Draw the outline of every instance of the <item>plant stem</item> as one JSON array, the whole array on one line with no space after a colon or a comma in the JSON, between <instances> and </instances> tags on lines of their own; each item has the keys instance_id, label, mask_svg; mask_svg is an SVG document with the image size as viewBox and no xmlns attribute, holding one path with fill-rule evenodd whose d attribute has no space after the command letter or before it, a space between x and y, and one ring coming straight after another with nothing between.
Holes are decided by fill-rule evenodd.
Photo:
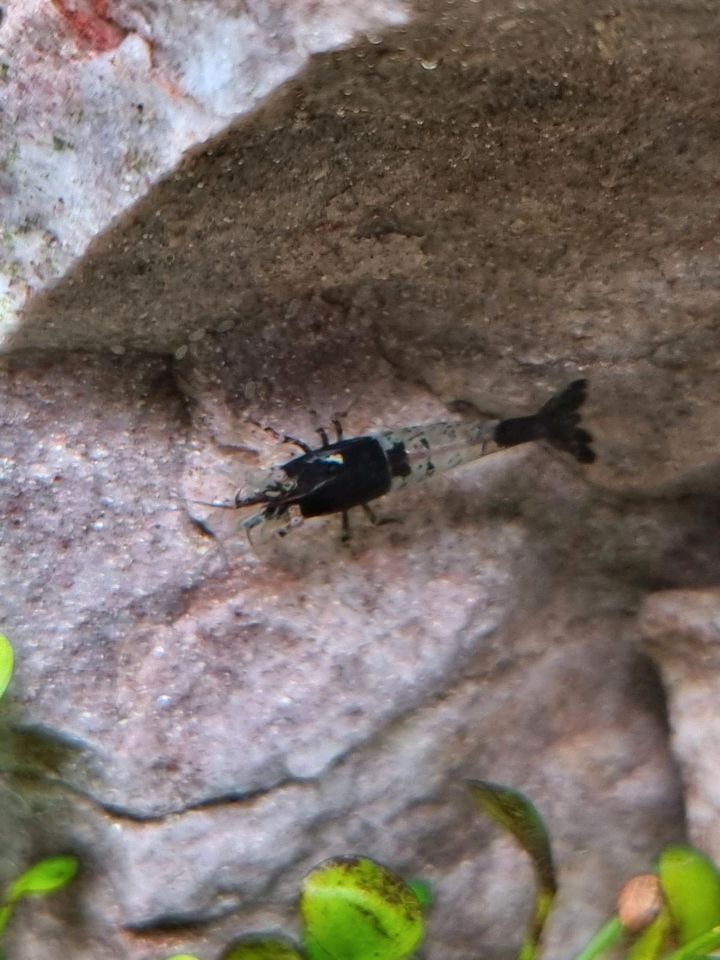
<instances>
[{"instance_id":1,"label":"plant stem","mask_svg":"<svg viewBox=\"0 0 720 960\"><path fill-rule=\"evenodd\" d=\"M528 929L517 960L535 960L537 952L547 919L552 907L555 897L555 890L545 889L540 888L537 893Z\"/></svg>"},{"instance_id":2,"label":"plant stem","mask_svg":"<svg viewBox=\"0 0 720 960\"><path fill-rule=\"evenodd\" d=\"M575 960L592 960L611 947L624 935L624 929L617 916L613 916L593 937L586 946L581 953L576 956Z\"/></svg>"}]
</instances>

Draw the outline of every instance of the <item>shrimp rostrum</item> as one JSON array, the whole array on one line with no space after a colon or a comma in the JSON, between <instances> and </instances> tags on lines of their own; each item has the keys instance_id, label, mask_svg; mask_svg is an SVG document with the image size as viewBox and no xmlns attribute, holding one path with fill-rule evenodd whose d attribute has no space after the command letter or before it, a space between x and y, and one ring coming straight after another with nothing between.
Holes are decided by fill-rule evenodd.
<instances>
[{"instance_id":1,"label":"shrimp rostrum","mask_svg":"<svg viewBox=\"0 0 720 960\"><path fill-rule=\"evenodd\" d=\"M306 518L338 513L343 516L343 539L348 538L348 510L360 506L376 522L369 504L385 494L504 449L529 442L544 441L570 454L581 463L593 463L592 435L581 427L579 409L586 398L587 381L580 378L545 403L537 413L527 416L496 420L438 422L389 430L376 430L362 436L345 438L339 421L333 421L337 432L337 439L332 443L324 430L320 430L322 445L316 448L286 435L283 440L297 445L303 453L272 469L254 490L239 491L232 501L210 504L215 507L239 509L255 506L261 507L239 524L248 532L269 521L274 521L282 535Z\"/></svg>"}]
</instances>

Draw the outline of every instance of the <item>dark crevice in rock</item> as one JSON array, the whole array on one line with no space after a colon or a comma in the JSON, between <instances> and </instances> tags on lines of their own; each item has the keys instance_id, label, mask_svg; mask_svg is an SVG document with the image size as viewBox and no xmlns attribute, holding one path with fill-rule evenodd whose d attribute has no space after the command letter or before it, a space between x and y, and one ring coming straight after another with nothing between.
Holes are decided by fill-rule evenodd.
<instances>
[{"instance_id":1,"label":"dark crevice in rock","mask_svg":"<svg viewBox=\"0 0 720 960\"><path fill-rule=\"evenodd\" d=\"M199 932L212 923L220 921L236 912L240 903L240 896L233 898L231 894L223 895L215 898L211 907L202 910L171 914L155 917L136 923L125 924L124 928L128 933L147 936L161 936L169 934L176 935L183 933L191 934ZM217 900L230 900L233 902L222 904Z\"/></svg>"},{"instance_id":2,"label":"dark crevice in rock","mask_svg":"<svg viewBox=\"0 0 720 960\"><path fill-rule=\"evenodd\" d=\"M16 751L31 768L56 771L71 758L76 757L82 752L90 752L93 748L79 737L38 723L28 724L19 720L15 721L11 719L10 726L12 741L11 748Z\"/></svg>"},{"instance_id":3,"label":"dark crevice in rock","mask_svg":"<svg viewBox=\"0 0 720 960\"><path fill-rule=\"evenodd\" d=\"M626 681L636 701L657 719L667 738L669 739L671 731L666 694L658 668L649 656L638 650L626 676Z\"/></svg>"},{"instance_id":4,"label":"dark crevice in rock","mask_svg":"<svg viewBox=\"0 0 720 960\"><path fill-rule=\"evenodd\" d=\"M231 791L180 807L166 808L157 813L145 814L123 805L104 800L90 791L60 778L48 776L41 773L24 774L29 780L42 783L49 788L67 792L82 800L86 801L99 811L113 818L140 825L159 824L176 817L219 807L226 807L250 805L274 792L289 786L313 786L317 781L313 779L288 778L266 787L245 791Z\"/></svg>"}]
</instances>

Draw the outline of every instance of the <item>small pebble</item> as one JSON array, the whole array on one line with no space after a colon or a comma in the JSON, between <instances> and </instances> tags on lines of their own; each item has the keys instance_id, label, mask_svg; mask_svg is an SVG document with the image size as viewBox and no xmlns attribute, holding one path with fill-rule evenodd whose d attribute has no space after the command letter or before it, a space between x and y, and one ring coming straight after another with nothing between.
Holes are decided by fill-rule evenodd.
<instances>
[{"instance_id":1,"label":"small pebble","mask_svg":"<svg viewBox=\"0 0 720 960\"><path fill-rule=\"evenodd\" d=\"M630 932L638 932L646 928L660 913L665 903L659 878L653 874L642 874L634 877L627 882L620 891L617 904L618 918L625 929Z\"/></svg>"}]
</instances>

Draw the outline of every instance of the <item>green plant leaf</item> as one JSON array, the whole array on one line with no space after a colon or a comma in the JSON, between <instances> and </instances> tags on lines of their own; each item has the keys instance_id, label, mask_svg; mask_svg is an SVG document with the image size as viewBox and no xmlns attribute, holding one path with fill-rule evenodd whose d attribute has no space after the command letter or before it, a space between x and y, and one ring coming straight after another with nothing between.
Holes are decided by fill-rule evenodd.
<instances>
[{"instance_id":1,"label":"green plant leaf","mask_svg":"<svg viewBox=\"0 0 720 960\"><path fill-rule=\"evenodd\" d=\"M557 882L548 831L537 809L521 792L505 786L485 781L467 781L467 785L478 807L504 830L512 835L532 860L540 887L549 893L555 894L557 890Z\"/></svg>"},{"instance_id":2,"label":"green plant leaf","mask_svg":"<svg viewBox=\"0 0 720 960\"><path fill-rule=\"evenodd\" d=\"M12 885L6 899L12 904L22 897L29 896L42 895L56 891L67 885L74 877L78 868L78 860L73 856L58 856L43 860L37 863L19 877Z\"/></svg>"},{"instance_id":3,"label":"green plant leaf","mask_svg":"<svg viewBox=\"0 0 720 960\"><path fill-rule=\"evenodd\" d=\"M427 912L433 905L433 894L431 885L427 881L416 878L411 878L406 882L417 898L423 912Z\"/></svg>"},{"instance_id":4,"label":"green plant leaf","mask_svg":"<svg viewBox=\"0 0 720 960\"><path fill-rule=\"evenodd\" d=\"M166 960L198 960L198 958L193 955L185 954L177 954L170 957L166 958Z\"/></svg>"},{"instance_id":5,"label":"green plant leaf","mask_svg":"<svg viewBox=\"0 0 720 960\"><path fill-rule=\"evenodd\" d=\"M681 946L701 935L720 923L720 874L717 867L710 859L691 847L676 845L664 849L659 858L659 876L678 935L678 941Z\"/></svg>"},{"instance_id":6,"label":"green plant leaf","mask_svg":"<svg viewBox=\"0 0 720 960\"><path fill-rule=\"evenodd\" d=\"M516 840L531 859L535 871L538 887L531 917L519 956L520 960L533 960L537 955L541 938L556 895L557 882L549 836L543 820L536 808L521 792L505 786L485 781L466 781L476 806Z\"/></svg>"},{"instance_id":7,"label":"green plant leaf","mask_svg":"<svg viewBox=\"0 0 720 960\"><path fill-rule=\"evenodd\" d=\"M421 906L415 893L400 877L373 861L365 858L340 858L325 861L304 878L301 906L304 923L303 942L309 960L401 960L411 955L422 940L424 928Z\"/></svg>"},{"instance_id":8,"label":"green plant leaf","mask_svg":"<svg viewBox=\"0 0 720 960\"><path fill-rule=\"evenodd\" d=\"M4 635L0 634L0 698L4 694L12 676L14 661L14 654L13 649L9 641Z\"/></svg>"},{"instance_id":9,"label":"green plant leaf","mask_svg":"<svg viewBox=\"0 0 720 960\"><path fill-rule=\"evenodd\" d=\"M302 960L302 956L293 944L284 937L260 935L251 935L239 938L227 946L218 960Z\"/></svg>"}]
</instances>

